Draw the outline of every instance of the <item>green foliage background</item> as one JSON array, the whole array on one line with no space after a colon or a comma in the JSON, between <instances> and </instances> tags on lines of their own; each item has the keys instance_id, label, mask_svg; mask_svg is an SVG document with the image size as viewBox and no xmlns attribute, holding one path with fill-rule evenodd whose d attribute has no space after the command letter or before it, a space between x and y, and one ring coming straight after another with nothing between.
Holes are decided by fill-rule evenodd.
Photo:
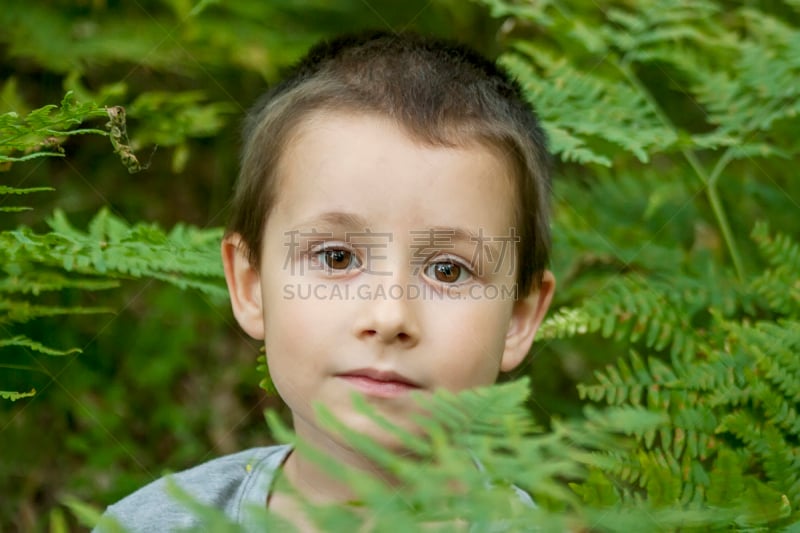
<instances>
[{"instance_id":1,"label":"green foliage background","mask_svg":"<svg viewBox=\"0 0 800 533\"><path fill-rule=\"evenodd\" d=\"M165 0L128 3L33 1L0 9L0 166L0 389L8 399L0 400L0 530L78 529L76 519L61 505L71 497L103 507L170 469L178 470L217 455L272 441L260 412L279 403L258 393L257 347L235 328L225 302L217 246L236 169L239 117L286 65L322 36L365 27L411 28L469 42L506 65L522 82L549 132L556 163L553 269L559 282L555 306L522 373L531 378L532 395L508 394L527 408L507 420L536 419L562 447L593 448L595 460L571 453L556 454L563 470L536 474L556 453L540 455L542 441L514 440L521 454L502 470L535 495L542 508L574 518L573 527L623 530L642 504L663 529L678 529L682 519L702 527L797 529L800 500L800 186L795 174L800 146L800 5L797 1L483 2L296 1L274 2ZM661 515L659 510L706 511L732 509L703 521L685 514ZM633 436L629 443L590 440L615 431ZM569 497L548 483L570 481ZM600 411L582 413L587 398Z\"/></svg>"}]
</instances>

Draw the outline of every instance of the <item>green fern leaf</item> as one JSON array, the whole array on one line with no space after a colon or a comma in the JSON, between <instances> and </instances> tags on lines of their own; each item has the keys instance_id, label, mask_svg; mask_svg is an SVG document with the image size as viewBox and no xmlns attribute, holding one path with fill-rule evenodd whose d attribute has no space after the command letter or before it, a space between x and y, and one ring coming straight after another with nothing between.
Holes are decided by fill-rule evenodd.
<instances>
[{"instance_id":1,"label":"green fern leaf","mask_svg":"<svg viewBox=\"0 0 800 533\"><path fill-rule=\"evenodd\" d=\"M53 191L56 189L49 187L39 187L23 188L0 185L0 194L11 195L11 194L18 195L22 195L36 192Z\"/></svg>"},{"instance_id":2,"label":"green fern leaf","mask_svg":"<svg viewBox=\"0 0 800 533\"><path fill-rule=\"evenodd\" d=\"M73 348L64 350L56 349L47 346L39 342L24 336L16 336L10 338L0 339L0 348L9 347L21 347L40 353L47 355L58 356L71 355L69 354L81 353L81 350L77 348Z\"/></svg>"},{"instance_id":3,"label":"green fern leaf","mask_svg":"<svg viewBox=\"0 0 800 533\"><path fill-rule=\"evenodd\" d=\"M668 149L678 139L673 131L664 127L641 94L626 85L605 79L593 73L579 71L564 60L555 59L552 55L527 43L516 43L516 53L502 56L500 61L521 83L525 92L541 111L544 127L549 133L553 124L556 128L554 136L556 141L551 149L565 160L606 164L608 157L588 147L596 144L600 139L632 153L640 161L647 162L651 151Z\"/></svg>"},{"instance_id":4,"label":"green fern leaf","mask_svg":"<svg viewBox=\"0 0 800 533\"><path fill-rule=\"evenodd\" d=\"M24 118L13 112L0 115L0 161L13 162L26 161L37 157L62 156L59 139L66 136L91 133L91 134L106 135L104 131L96 129L79 129L73 128L90 118L105 117L105 111L92 103L78 103L72 92L66 92L60 106L48 105L32 111Z\"/></svg>"},{"instance_id":5,"label":"green fern leaf","mask_svg":"<svg viewBox=\"0 0 800 533\"><path fill-rule=\"evenodd\" d=\"M60 291L67 289L75 289L87 291L105 290L118 287L119 281L85 277L71 277L57 271L41 270L36 271L24 270L18 265L7 264L5 268L9 276L0 279L0 292L11 293L30 294L36 296L44 292Z\"/></svg>"},{"instance_id":6,"label":"green fern leaf","mask_svg":"<svg viewBox=\"0 0 800 533\"><path fill-rule=\"evenodd\" d=\"M652 283L646 286L639 281L628 279L613 281L602 291L584 300L579 309L560 309L543 323L539 334L542 339L562 338L579 334L600 332L604 336L618 340L641 341L649 348L666 348L669 344L674 359L689 359L694 356L697 340L692 336L691 316L701 311L699 304L685 298L673 287L660 288Z\"/></svg>"},{"instance_id":7,"label":"green fern leaf","mask_svg":"<svg viewBox=\"0 0 800 533\"><path fill-rule=\"evenodd\" d=\"M26 392L12 391L4 391L0 390L0 398L5 399L12 401L16 401L20 399L35 396L36 392L35 388L30 390Z\"/></svg>"},{"instance_id":8,"label":"green fern leaf","mask_svg":"<svg viewBox=\"0 0 800 533\"><path fill-rule=\"evenodd\" d=\"M111 313L112 309L101 307L83 307L77 306L69 307L65 307L42 305L33 305L26 301L19 301L0 299L0 324L9 323L23 323L38 318L68 315L91 314Z\"/></svg>"},{"instance_id":9,"label":"green fern leaf","mask_svg":"<svg viewBox=\"0 0 800 533\"><path fill-rule=\"evenodd\" d=\"M222 267L217 245L222 233L222 229L200 230L179 229L170 236L152 224L138 224L131 226L104 209L91 221L87 233L73 227L62 212L57 210L48 221L53 231L43 235L36 234L28 228L7 232L4 241L8 243L6 254L10 263L19 264L32 263L85 275L101 275L114 278L151 277L172 283L182 288L195 288L220 299L227 293L221 283Z\"/></svg>"}]
</instances>

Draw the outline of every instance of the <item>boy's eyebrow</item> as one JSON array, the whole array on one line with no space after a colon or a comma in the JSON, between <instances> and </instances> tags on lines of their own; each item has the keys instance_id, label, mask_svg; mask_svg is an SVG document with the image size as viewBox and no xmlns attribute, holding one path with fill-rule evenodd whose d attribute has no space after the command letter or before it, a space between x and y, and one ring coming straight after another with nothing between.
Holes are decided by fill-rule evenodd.
<instances>
[{"instance_id":1,"label":"boy's eyebrow","mask_svg":"<svg viewBox=\"0 0 800 533\"><path fill-rule=\"evenodd\" d=\"M458 242L473 243L484 250L488 249L490 253L490 257L496 257L501 251L502 246L501 241L504 240L501 236L485 235L482 230L477 232L462 227L440 226L433 226L423 233L429 233L431 239L441 243L444 237L450 237L451 242Z\"/></svg>"},{"instance_id":2,"label":"boy's eyebrow","mask_svg":"<svg viewBox=\"0 0 800 533\"><path fill-rule=\"evenodd\" d=\"M316 229L316 226L326 227L338 227L355 230L366 231L368 224L366 219L356 214L338 211L330 211L314 216L299 224L297 228L309 228Z\"/></svg>"}]
</instances>

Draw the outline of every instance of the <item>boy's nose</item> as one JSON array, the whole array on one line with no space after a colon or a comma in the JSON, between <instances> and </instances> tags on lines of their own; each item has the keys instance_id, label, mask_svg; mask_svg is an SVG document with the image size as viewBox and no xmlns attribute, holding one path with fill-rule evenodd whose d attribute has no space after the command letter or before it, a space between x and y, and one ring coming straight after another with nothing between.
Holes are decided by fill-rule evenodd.
<instances>
[{"instance_id":1,"label":"boy's nose","mask_svg":"<svg viewBox=\"0 0 800 533\"><path fill-rule=\"evenodd\" d=\"M413 301L409 299L407 290L401 285L390 282L372 285L373 290L364 294L359 316L355 325L356 329L356 335L363 340L374 339L386 344L397 343L410 348L418 342L420 333Z\"/></svg>"}]
</instances>

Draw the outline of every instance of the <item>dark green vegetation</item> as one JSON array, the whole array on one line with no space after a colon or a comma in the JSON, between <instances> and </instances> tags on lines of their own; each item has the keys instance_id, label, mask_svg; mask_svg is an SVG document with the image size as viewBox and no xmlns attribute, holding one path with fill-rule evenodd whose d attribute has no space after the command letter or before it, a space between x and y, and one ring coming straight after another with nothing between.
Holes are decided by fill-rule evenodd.
<instances>
[{"instance_id":1,"label":"dark green vegetation","mask_svg":"<svg viewBox=\"0 0 800 533\"><path fill-rule=\"evenodd\" d=\"M507 508L507 498L488 492L464 509L435 482L413 488L414 499L393 499L363 482L366 506L382 502L382 527L406 532L416 519L447 525L453 517L513 518L512 529L535 520L558 531L570 525L612 531L738 528L800 531L800 180L796 179L800 138L800 1L734 3L666 0L638 2L427 2L173 2L23 2L0 9L0 81L0 287L0 389L7 398L0 402L0 529L71 529L77 522L61 503L72 497L102 507L159 475L166 466L177 470L223 453L272 440L260 412L278 402L258 396L257 347L236 330L226 306L217 251L225 204L235 175L238 117L282 68L322 35L365 27L413 28L466 40L500 59L518 76L546 124L556 158L554 268L559 284L555 306L525 369L533 386L529 399L518 385L489 394L466 394L461 408L441 400L440 440L420 452L454 460L423 471L431 479L463 478L468 487L481 485L460 450L470 446L499 484L510 479L536 496L540 511ZM351 516L342 510L319 518L346 531ZM422 478L412 465L397 464L409 481ZM471 421L456 415L463 406L482 415ZM534 419L549 431L531 436ZM127 136L117 107L126 108ZM57 108L28 112L54 102ZM587 398L595 410L582 413Z\"/></svg>"}]
</instances>

